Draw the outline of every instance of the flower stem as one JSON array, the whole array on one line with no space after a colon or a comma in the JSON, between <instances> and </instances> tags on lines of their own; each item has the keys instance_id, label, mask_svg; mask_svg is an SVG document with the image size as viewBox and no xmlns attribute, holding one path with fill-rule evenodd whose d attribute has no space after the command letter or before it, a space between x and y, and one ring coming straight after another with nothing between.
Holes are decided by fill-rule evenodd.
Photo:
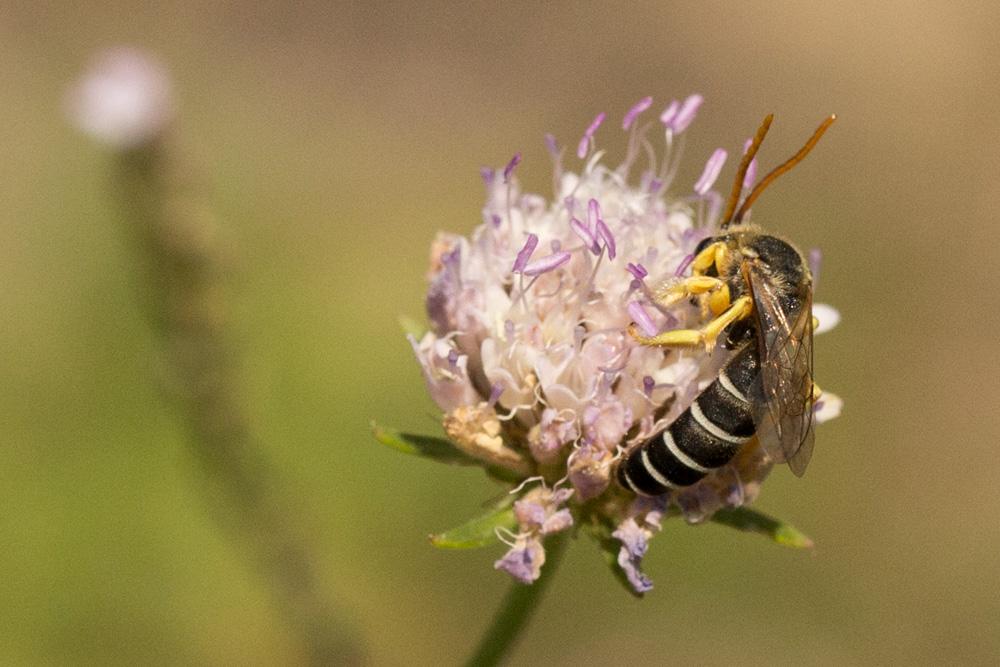
<instances>
[{"instance_id":1,"label":"flower stem","mask_svg":"<svg viewBox=\"0 0 1000 667\"><path fill-rule=\"evenodd\" d=\"M301 513L287 497L274 468L269 464L240 398L234 354L227 340L225 304L221 298L224 254L214 235L217 230L213 219L182 179L185 172L171 164L172 155L160 141L120 155L116 177L129 233L133 236L144 267L144 305L158 335L164 385L190 435L188 439L194 458L201 469L205 500L214 519L253 564L271 593L276 610L299 645L303 664L356 664L363 659L352 629L344 626L341 606L324 591L318 558L297 518Z\"/></svg>"},{"instance_id":2,"label":"flower stem","mask_svg":"<svg viewBox=\"0 0 1000 667\"><path fill-rule=\"evenodd\" d=\"M499 664L513 647L521 632L525 628L549 583L553 578L564 553L569 543L569 536L563 532L550 538L546 545L546 560L539 579L529 586L517 582L513 583L487 632L482 638L475 652L466 664L472 667L485 667Z\"/></svg>"}]
</instances>

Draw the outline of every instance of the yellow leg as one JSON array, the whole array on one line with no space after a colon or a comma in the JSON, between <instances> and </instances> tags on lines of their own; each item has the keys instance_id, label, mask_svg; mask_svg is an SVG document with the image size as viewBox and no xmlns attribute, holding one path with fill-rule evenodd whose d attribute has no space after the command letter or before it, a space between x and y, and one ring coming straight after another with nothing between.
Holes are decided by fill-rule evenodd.
<instances>
[{"instance_id":1,"label":"yellow leg","mask_svg":"<svg viewBox=\"0 0 1000 667\"><path fill-rule=\"evenodd\" d=\"M653 300L662 307L670 307L684 300L690 296L718 292L724 289L728 295L728 286L721 279L705 276L692 276L659 291L654 295Z\"/></svg>"},{"instance_id":2,"label":"yellow leg","mask_svg":"<svg viewBox=\"0 0 1000 667\"><path fill-rule=\"evenodd\" d=\"M733 323L749 316L752 312L752 299L746 295L735 300L729 309L699 330L682 329L669 331L650 337L645 336L639 333L634 324L630 325L628 330L630 335L643 345L662 347L690 347L702 345L710 352L715 346L717 339L724 329Z\"/></svg>"},{"instance_id":3,"label":"yellow leg","mask_svg":"<svg viewBox=\"0 0 1000 667\"><path fill-rule=\"evenodd\" d=\"M694 259L691 266L693 275L701 275L708 271L712 266L718 264L718 252L725 249L725 244L721 242L711 243L699 253Z\"/></svg>"}]
</instances>

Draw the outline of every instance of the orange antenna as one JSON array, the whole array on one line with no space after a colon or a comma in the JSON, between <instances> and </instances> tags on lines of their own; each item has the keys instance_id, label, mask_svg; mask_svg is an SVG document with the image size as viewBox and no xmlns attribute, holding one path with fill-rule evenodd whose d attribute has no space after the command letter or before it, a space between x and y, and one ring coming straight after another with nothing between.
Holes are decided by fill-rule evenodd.
<instances>
[{"instance_id":1,"label":"orange antenna","mask_svg":"<svg viewBox=\"0 0 1000 667\"><path fill-rule=\"evenodd\" d=\"M751 163L764 139L773 120L773 114L769 114L763 120L754 137L750 146L742 158L736 178L722 218L721 229L725 228L730 224L733 213L736 208L742 188L743 180Z\"/></svg>"},{"instance_id":2,"label":"orange antenna","mask_svg":"<svg viewBox=\"0 0 1000 667\"><path fill-rule=\"evenodd\" d=\"M767 186L780 176L802 161L817 143L825 132L836 119L836 115L832 114L823 121L810 138L798 152L785 162L773 170L760 181L742 203L733 220L738 225L745 214Z\"/></svg>"}]
</instances>

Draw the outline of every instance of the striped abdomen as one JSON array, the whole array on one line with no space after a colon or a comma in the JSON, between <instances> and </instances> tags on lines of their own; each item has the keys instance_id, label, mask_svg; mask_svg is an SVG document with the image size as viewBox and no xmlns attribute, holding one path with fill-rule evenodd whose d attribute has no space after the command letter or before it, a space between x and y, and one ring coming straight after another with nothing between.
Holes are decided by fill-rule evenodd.
<instances>
[{"instance_id":1,"label":"striped abdomen","mask_svg":"<svg viewBox=\"0 0 1000 667\"><path fill-rule=\"evenodd\" d=\"M750 342L737 352L721 371L719 377L697 397L690 407L662 432L633 449L618 467L618 480L626 488L643 495L661 495L671 488L685 487L696 483L712 470L728 463L755 432L751 406L747 397L758 372L759 363L756 343Z\"/></svg>"}]
</instances>

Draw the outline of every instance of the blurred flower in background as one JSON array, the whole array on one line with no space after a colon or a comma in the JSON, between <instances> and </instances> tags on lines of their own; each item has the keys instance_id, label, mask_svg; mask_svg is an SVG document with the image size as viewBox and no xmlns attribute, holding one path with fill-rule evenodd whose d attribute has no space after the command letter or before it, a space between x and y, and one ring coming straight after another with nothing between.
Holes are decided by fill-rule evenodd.
<instances>
[{"instance_id":1,"label":"blurred flower in background","mask_svg":"<svg viewBox=\"0 0 1000 667\"><path fill-rule=\"evenodd\" d=\"M502 170L483 169L487 197L480 224L469 237L441 232L432 244L427 305L431 331L409 337L431 395L444 414L443 425L452 445L500 478L523 482L513 493L529 488L512 506L496 508L497 522L482 525L497 531L511 549L495 565L525 584L538 579L545 557L544 538L577 525L595 535L635 593L644 593L653 585L638 568L650 540L671 508L692 523L704 521L721 509L741 507L753 500L773 464L755 440L730 462L693 485L658 498L638 498L612 483L612 468L626 450L664 430L717 375L726 355L697 349L668 352L638 344L625 330L632 321L650 337L663 329L698 326L699 310L693 305L663 308L652 298L657 288L685 274L699 242L717 230L722 197L712 188L729 154L720 147L709 156L700 178L690 189L674 184L684 136L703 101L698 94L669 104L656 121L642 122L642 114L652 106L652 98L641 99L622 118L629 142L624 160L614 168L607 166L595 139L607 115L598 114L577 144L578 172L564 167L565 150L550 135L545 138L554 165L556 190L553 200L521 191L515 172L522 158L518 152ZM658 150L649 136L660 136ZM742 187L752 187L752 172ZM840 404L832 396L824 405Z\"/></svg>"},{"instance_id":2,"label":"blurred flower in background","mask_svg":"<svg viewBox=\"0 0 1000 667\"><path fill-rule=\"evenodd\" d=\"M130 47L119 47L102 52L93 59L86 72L68 92L66 103L70 120L81 130L100 142L120 150L134 149L154 139L166 129L173 117L174 111L170 79L165 68L148 54Z\"/></svg>"}]
</instances>

